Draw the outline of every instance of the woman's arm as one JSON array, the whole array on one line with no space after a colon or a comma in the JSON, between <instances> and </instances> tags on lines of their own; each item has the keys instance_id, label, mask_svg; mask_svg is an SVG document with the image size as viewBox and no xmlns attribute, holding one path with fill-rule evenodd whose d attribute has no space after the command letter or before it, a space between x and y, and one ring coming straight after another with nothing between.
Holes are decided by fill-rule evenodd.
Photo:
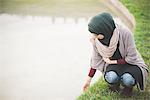
<instances>
[{"instance_id":1,"label":"woman's arm","mask_svg":"<svg viewBox=\"0 0 150 100\"><path fill-rule=\"evenodd\" d=\"M89 72L85 83L83 87L83 91L86 91L90 85L91 81L94 76L96 72L96 68L92 68L94 67L92 66L96 67L98 64L99 63L102 61L102 58L98 52L94 44L93 46L93 50L90 64L92 67L91 67Z\"/></svg>"},{"instance_id":2,"label":"woman's arm","mask_svg":"<svg viewBox=\"0 0 150 100\"><path fill-rule=\"evenodd\" d=\"M84 91L86 91L90 85L92 79L96 72L96 69L94 69L91 67L87 78L83 88Z\"/></svg>"},{"instance_id":3,"label":"woman's arm","mask_svg":"<svg viewBox=\"0 0 150 100\"><path fill-rule=\"evenodd\" d=\"M115 60L111 60L108 58L103 58L104 61L109 64L126 64L126 62L124 58L119 59Z\"/></svg>"}]
</instances>

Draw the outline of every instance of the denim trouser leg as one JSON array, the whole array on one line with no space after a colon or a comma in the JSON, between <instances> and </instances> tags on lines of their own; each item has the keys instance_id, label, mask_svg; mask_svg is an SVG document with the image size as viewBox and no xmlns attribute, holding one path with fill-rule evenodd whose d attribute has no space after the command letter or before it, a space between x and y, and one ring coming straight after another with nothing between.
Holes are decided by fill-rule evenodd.
<instances>
[{"instance_id":1,"label":"denim trouser leg","mask_svg":"<svg viewBox=\"0 0 150 100\"><path fill-rule=\"evenodd\" d=\"M107 71L104 77L106 81L110 84L117 83L119 82L119 77L116 72L112 71L109 71L108 73Z\"/></svg>"},{"instance_id":2,"label":"denim trouser leg","mask_svg":"<svg viewBox=\"0 0 150 100\"><path fill-rule=\"evenodd\" d=\"M128 87L131 87L135 85L135 80L132 76L131 74L127 73L126 73L121 76L121 80L123 84L124 85Z\"/></svg>"}]
</instances>

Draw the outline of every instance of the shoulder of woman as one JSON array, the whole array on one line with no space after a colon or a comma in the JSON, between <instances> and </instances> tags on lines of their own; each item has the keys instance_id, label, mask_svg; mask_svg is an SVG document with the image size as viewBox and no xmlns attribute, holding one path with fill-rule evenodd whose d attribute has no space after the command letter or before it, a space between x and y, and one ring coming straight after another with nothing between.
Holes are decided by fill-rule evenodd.
<instances>
[{"instance_id":1,"label":"shoulder of woman","mask_svg":"<svg viewBox=\"0 0 150 100\"><path fill-rule=\"evenodd\" d=\"M130 29L126 26L121 24L118 24L117 26L119 30L121 36L122 35L124 37L132 36L133 34Z\"/></svg>"}]
</instances>

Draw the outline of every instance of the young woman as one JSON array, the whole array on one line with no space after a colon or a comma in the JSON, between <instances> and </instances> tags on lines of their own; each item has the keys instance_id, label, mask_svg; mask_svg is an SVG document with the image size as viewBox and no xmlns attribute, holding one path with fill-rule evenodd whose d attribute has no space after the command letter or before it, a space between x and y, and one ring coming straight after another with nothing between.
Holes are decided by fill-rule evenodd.
<instances>
[{"instance_id":1,"label":"young woman","mask_svg":"<svg viewBox=\"0 0 150 100\"><path fill-rule=\"evenodd\" d=\"M139 89L139 90L143 91L145 87L148 75L148 69L141 56L137 50L134 41L133 35L130 30L122 25L115 23L112 17L109 13L104 12L93 17L90 21L88 25L89 32L90 31L93 35L92 39L91 40L93 47L93 53L91 59L91 68L89 72L87 80L83 88L85 91L89 86L92 78L97 70L99 70L103 73L105 81L109 84L109 88L113 91L120 91L120 86L121 84L124 88L122 89L122 93L128 96L132 96L132 90L133 86L137 85Z\"/></svg>"}]
</instances>

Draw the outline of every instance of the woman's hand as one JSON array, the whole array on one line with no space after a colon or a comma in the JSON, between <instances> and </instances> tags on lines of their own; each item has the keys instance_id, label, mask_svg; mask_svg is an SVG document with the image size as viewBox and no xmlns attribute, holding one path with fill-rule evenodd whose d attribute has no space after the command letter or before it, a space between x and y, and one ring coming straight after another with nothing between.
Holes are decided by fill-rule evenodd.
<instances>
[{"instance_id":1,"label":"woman's hand","mask_svg":"<svg viewBox=\"0 0 150 100\"><path fill-rule=\"evenodd\" d=\"M111 60L108 58L103 58L104 61L109 64L117 64L117 60Z\"/></svg>"},{"instance_id":2,"label":"woman's hand","mask_svg":"<svg viewBox=\"0 0 150 100\"><path fill-rule=\"evenodd\" d=\"M89 88L91 81L92 78L88 76L88 77L86 81L86 82L83 87L83 91L85 91Z\"/></svg>"},{"instance_id":3,"label":"woman's hand","mask_svg":"<svg viewBox=\"0 0 150 100\"><path fill-rule=\"evenodd\" d=\"M92 34L92 35L90 39L90 40L93 44L96 38L102 40L100 39L104 39L104 35L101 34L97 35L93 33Z\"/></svg>"},{"instance_id":4,"label":"woman's hand","mask_svg":"<svg viewBox=\"0 0 150 100\"><path fill-rule=\"evenodd\" d=\"M104 39L104 35L100 34L96 36L98 37L97 38L101 40L102 39Z\"/></svg>"}]
</instances>

